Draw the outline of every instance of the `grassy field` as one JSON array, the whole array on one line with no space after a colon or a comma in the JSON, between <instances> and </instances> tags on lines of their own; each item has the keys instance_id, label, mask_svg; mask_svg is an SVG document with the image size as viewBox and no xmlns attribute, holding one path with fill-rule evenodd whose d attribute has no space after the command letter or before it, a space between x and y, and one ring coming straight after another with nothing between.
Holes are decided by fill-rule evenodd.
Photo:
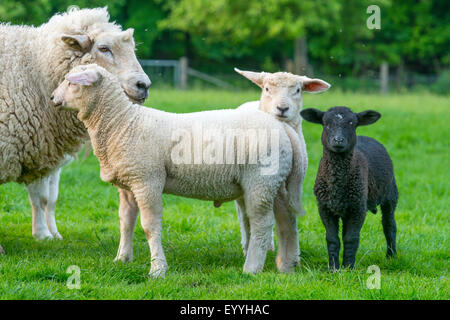
<instances>
[{"instance_id":1,"label":"grassy field","mask_svg":"<svg viewBox=\"0 0 450 320\"><path fill-rule=\"evenodd\" d=\"M134 241L134 261L127 264L113 262L119 242L118 197L116 189L100 180L98 160L92 156L84 161L74 162L63 170L57 212L58 227L65 240L35 242L31 235L31 210L24 186L13 183L0 186L0 242L8 254L0 258L0 299L450 299L449 267L450 223L449 208L450 168L450 98L422 94L386 96L347 94L332 91L320 95L305 95L304 107L317 107L323 109L337 105L346 105L356 111L372 108L381 112L383 116L378 123L359 129L359 134L368 135L382 141L393 158L400 197L396 216L398 228L398 259L385 260L385 242L381 224L381 216L368 213L362 232L360 248L358 252L356 270L352 272L344 271L333 274L328 273L325 231L318 216L313 186L322 150L320 142L321 127L304 122L303 128L310 160L304 188L304 201L308 215L298 221L301 252L301 265L294 274L277 274L274 251L269 253L263 273L255 276L242 274L244 259L240 246L239 227L233 203L227 203L216 210L212 203L164 195L163 242L169 267L165 280L149 279L150 257L147 243L139 223L136 229ZM233 108L243 102L258 99L258 91L238 92L198 91L187 92L152 90L148 106L176 112L185 112L226 107ZM381 268L381 289L370 290L366 287L367 269L372 264ZM66 270L72 264L81 268L81 290L71 290L65 285L69 275Z\"/></svg>"}]
</instances>

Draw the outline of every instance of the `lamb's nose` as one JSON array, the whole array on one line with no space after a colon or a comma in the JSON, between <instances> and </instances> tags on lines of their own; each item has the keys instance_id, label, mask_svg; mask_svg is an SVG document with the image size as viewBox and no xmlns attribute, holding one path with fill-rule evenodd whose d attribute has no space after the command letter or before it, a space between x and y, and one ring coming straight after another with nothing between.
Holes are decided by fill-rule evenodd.
<instances>
[{"instance_id":1,"label":"lamb's nose","mask_svg":"<svg viewBox=\"0 0 450 320\"><path fill-rule=\"evenodd\" d=\"M144 90L148 90L151 84L150 80L146 81L139 80L138 82L137 80L136 87L139 89Z\"/></svg>"},{"instance_id":2,"label":"lamb's nose","mask_svg":"<svg viewBox=\"0 0 450 320\"><path fill-rule=\"evenodd\" d=\"M277 106L277 108L282 114L288 110L289 108L290 107L285 107L283 108L279 106Z\"/></svg>"}]
</instances>

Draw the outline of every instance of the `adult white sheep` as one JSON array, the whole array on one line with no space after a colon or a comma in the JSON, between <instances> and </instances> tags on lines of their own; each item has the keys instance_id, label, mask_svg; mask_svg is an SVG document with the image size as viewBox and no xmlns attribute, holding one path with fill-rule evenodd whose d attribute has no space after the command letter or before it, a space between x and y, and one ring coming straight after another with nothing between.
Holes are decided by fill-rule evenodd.
<instances>
[{"instance_id":1,"label":"adult white sheep","mask_svg":"<svg viewBox=\"0 0 450 320\"><path fill-rule=\"evenodd\" d=\"M78 117L86 125L96 155L100 161L102 179L130 192L132 196L125 200L140 210L142 226L148 240L152 257L150 273L155 276L164 276L167 264L161 243L162 192L211 201L230 201L236 199L244 203L251 231L244 272L255 273L262 270L269 245L273 221L273 202L282 182L287 178L292 166L292 145L286 130L291 128L266 113L241 110L221 110L182 114L167 113L133 104L126 98L114 76L97 65L77 66L66 76L66 80L55 90L53 102L57 105L78 111ZM121 215L121 245L118 256L128 255L135 221L123 221ZM248 143L240 144L236 141L244 134L249 134Z\"/></svg>"},{"instance_id":2,"label":"adult white sheep","mask_svg":"<svg viewBox=\"0 0 450 320\"><path fill-rule=\"evenodd\" d=\"M291 270L298 262L300 252L298 238L296 215L305 215L301 199L302 195L302 186L308 164L307 152L301 126L302 120L300 113L302 109L302 96L303 92L317 93L326 91L331 85L320 79L312 79L305 76L300 76L285 72L274 73L243 71L235 68L235 71L257 84L262 90L260 100L245 103L236 109L259 110L270 114L279 120L286 123L295 130L297 139L290 139L293 141L294 155L298 155L301 159L294 161L295 165L286 182L282 184L274 205L274 212L277 225L277 239L286 238L286 241L279 241L277 261L278 267L287 271ZM241 228L241 243L245 255L250 237L250 231L248 219L243 212L243 203L236 201L237 213ZM294 261L293 264L285 265L281 261ZM282 244L288 243L287 247Z\"/></svg>"},{"instance_id":3,"label":"adult white sheep","mask_svg":"<svg viewBox=\"0 0 450 320\"><path fill-rule=\"evenodd\" d=\"M150 81L136 59L132 28L123 32L119 25L109 21L109 15L106 8L72 10L65 13L55 15L46 23L39 27L19 26L0 24L0 184L14 181L27 184L33 212L33 236L38 239L60 237L55 223L54 210L57 197L60 168L79 150L80 146L87 138L87 132L82 122L77 119L76 112L59 112L50 106L50 95L71 68L77 65L95 62L117 75L127 95L136 102L142 102L146 99Z\"/></svg>"}]
</instances>

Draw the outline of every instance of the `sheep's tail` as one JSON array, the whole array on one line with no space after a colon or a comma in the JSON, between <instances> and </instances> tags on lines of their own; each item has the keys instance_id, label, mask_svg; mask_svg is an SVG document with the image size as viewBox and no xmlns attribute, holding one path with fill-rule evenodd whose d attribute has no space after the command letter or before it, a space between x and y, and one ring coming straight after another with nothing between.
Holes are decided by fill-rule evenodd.
<instances>
[{"instance_id":1,"label":"sheep's tail","mask_svg":"<svg viewBox=\"0 0 450 320\"><path fill-rule=\"evenodd\" d=\"M306 212L303 206L301 196L302 198L302 186L307 167L307 157L306 148L301 130L297 133L293 128L285 124L286 130L292 146L293 158L291 171L286 180L281 186L281 193L290 212L299 216L305 216Z\"/></svg>"}]
</instances>

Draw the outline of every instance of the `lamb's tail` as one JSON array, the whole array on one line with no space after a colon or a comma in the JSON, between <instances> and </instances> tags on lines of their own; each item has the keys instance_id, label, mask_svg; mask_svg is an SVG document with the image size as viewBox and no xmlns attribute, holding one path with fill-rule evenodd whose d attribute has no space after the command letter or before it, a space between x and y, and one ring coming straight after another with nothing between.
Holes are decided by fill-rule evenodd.
<instances>
[{"instance_id":1,"label":"lamb's tail","mask_svg":"<svg viewBox=\"0 0 450 320\"><path fill-rule=\"evenodd\" d=\"M297 215L302 216L306 215L302 202L302 186L307 167L307 159L306 146L302 134L297 133L293 128L286 124L285 125L286 131L290 139L293 153L293 158L291 171L286 180L280 187L281 194L285 201L290 212Z\"/></svg>"},{"instance_id":2,"label":"lamb's tail","mask_svg":"<svg viewBox=\"0 0 450 320\"><path fill-rule=\"evenodd\" d=\"M91 152L93 149L92 145L90 140L87 140L83 145L83 155L82 160L83 162L88 158L91 153Z\"/></svg>"}]
</instances>

